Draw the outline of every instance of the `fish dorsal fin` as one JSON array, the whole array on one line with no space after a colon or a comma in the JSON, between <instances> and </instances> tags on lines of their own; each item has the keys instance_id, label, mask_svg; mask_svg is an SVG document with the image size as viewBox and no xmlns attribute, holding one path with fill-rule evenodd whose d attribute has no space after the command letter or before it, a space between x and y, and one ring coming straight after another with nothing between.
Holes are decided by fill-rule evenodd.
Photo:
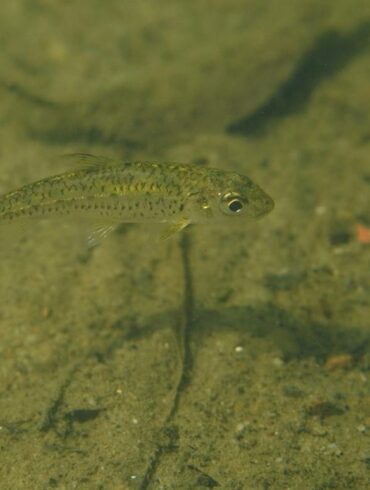
<instances>
[{"instance_id":1,"label":"fish dorsal fin","mask_svg":"<svg viewBox=\"0 0 370 490\"><path fill-rule=\"evenodd\" d=\"M70 153L63 156L70 161L79 164L79 168L89 171L94 171L102 169L107 167L118 166L120 163L113 159L108 157L98 156L86 153Z\"/></svg>"}]
</instances>

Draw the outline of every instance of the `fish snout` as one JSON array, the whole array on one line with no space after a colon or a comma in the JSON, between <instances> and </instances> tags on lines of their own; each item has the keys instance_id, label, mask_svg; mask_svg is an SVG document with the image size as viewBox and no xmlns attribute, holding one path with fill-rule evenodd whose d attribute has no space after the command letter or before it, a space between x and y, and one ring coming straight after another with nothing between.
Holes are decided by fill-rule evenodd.
<instances>
[{"instance_id":1,"label":"fish snout","mask_svg":"<svg viewBox=\"0 0 370 490\"><path fill-rule=\"evenodd\" d=\"M275 205L274 201L269 195L265 194L264 194L260 200L258 204L257 214L256 216L258 219L263 217L268 214L274 209Z\"/></svg>"}]
</instances>

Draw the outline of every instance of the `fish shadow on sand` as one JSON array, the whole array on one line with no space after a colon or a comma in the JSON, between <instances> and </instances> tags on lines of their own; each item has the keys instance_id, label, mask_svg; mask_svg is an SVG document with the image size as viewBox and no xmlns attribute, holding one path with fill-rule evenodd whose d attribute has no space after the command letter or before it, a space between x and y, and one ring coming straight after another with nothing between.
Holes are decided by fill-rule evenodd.
<instances>
[{"instance_id":1,"label":"fish shadow on sand","mask_svg":"<svg viewBox=\"0 0 370 490\"><path fill-rule=\"evenodd\" d=\"M304 358L313 358L322 363L327 357L341 353L351 354L354 360L358 360L367 352L370 345L370 333L355 327L337 324L330 322L304 322L296 318L288 312L270 303L265 303L257 308L249 306L229 307L212 310L204 310L196 311L187 326L189 342L193 350L203 343L211 332L228 330L240 334L242 342L244 337L265 339L273 343L286 361ZM176 318L174 313L167 312L148 319L145 326L137 327L128 319L119 319L114 326L119 330L125 330L123 337L127 340L139 339L151 334L164 324L168 325L168 317Z\"/></svg>"},{"instance_id":2,"label":"fish shadow on sand","mask_svg":"<svg viewBox=\"0 0 370 490\"><path fill-rule=\"evenodd\" d=\"M370 49L370 21L368 20L360 24L352 31L348 33L342 33L335 30L326 31L319 36L309 50L303 54L289 78L278 87L274 94L252 113L244 116L228 125L226 131L230 134L246 136L259 136L275 122L289 115L304 111L308 105L316 89L324 82L334 76L346 67L352 60Z\"/></svg>"}]
</instances>

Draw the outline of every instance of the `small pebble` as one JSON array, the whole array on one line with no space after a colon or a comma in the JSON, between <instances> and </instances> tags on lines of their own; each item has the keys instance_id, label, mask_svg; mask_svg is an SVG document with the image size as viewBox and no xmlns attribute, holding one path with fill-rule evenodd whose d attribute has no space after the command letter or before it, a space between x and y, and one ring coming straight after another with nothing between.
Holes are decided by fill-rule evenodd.
<instances>
[{"instance_id":1,"label":"small pebble","mask_svg":"<svg viewBox=\"0 0 370 490\"><path fill-rule=\"evenodd\" d=\"M331 356L326 360L325 364L325 368L329 370L333 370L342 368L346 368L350 367L353 363L353 357L349 354L341 354L339 355Z\"/></svg>"},{"instance_id":2,"label":"small pebble","mask_svg":"<svg viewBox=\"0 0 370 490\"><path fill-rule=\"evenodd\" d=\"M278 357L276 357L272 359L272 362L274 366L279 367L283 366L284 365L284 361L280 358Z\"/></svg>"}]
</instances>

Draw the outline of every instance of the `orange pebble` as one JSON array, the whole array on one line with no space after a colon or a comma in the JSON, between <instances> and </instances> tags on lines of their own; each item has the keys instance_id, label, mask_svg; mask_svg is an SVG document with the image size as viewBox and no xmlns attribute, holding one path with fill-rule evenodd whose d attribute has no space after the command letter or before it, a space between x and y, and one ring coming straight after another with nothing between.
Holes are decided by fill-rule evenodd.
<instances>
[{"instance_id":1,"label":"orange pebble","mask_svg":"<svg viewBox=\"0 0 370 490\"><path fill-rule=\"evenodd\" d=\"M341 355L332 356L327 359L325 363L325 368L329 370L332 370L340 368L346 368L351 366L353 362L353 357L349 354L339 354Z\"/></svg>"},{"instance_id":2,"label":"orange pebble","mask_svg":"<svg viewBox=\"0 0 370 490\"><path fill-rule=\"evenodd\" d=\"M366 244L370 244L370 228L367 227L359 223L356 226L356 237L358 242Z\"/></svg>"}]
</instances>

